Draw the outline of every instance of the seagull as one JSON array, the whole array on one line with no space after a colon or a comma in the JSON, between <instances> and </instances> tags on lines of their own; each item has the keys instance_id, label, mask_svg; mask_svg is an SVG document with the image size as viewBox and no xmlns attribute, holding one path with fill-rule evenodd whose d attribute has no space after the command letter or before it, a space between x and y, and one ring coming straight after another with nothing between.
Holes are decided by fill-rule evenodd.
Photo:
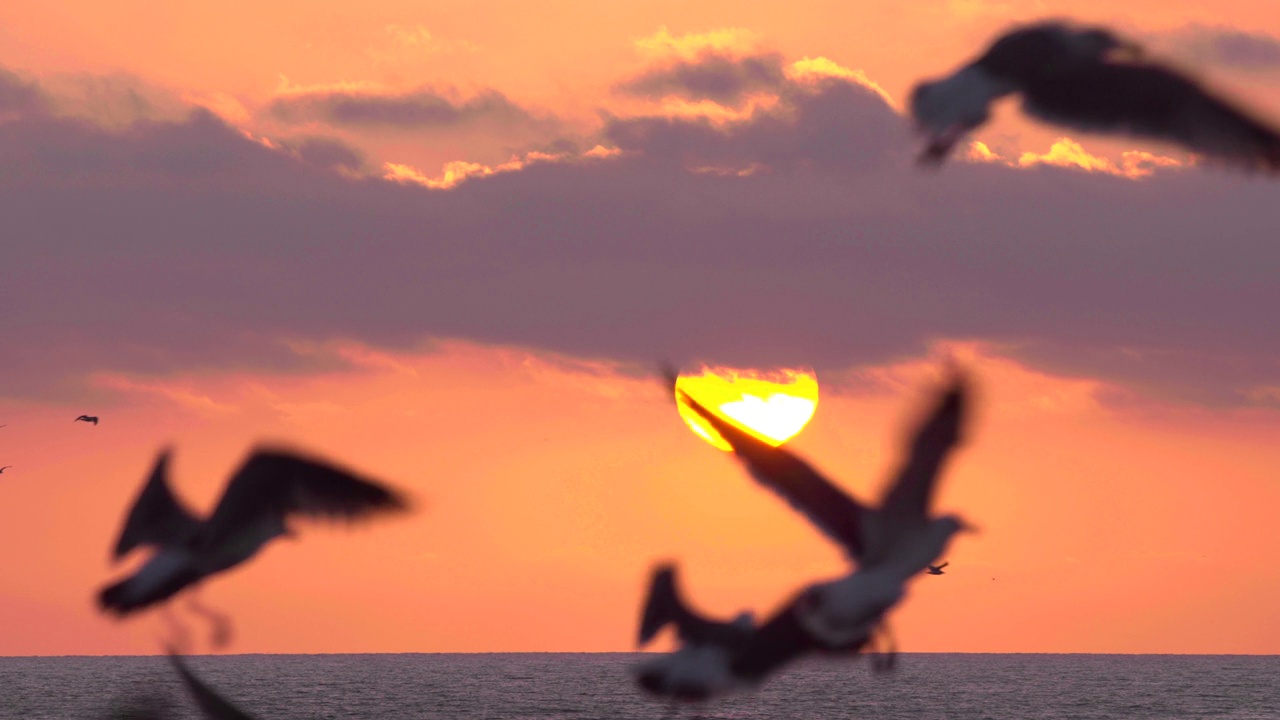
<instances>
[{"instance_id":1,"label":"seagull","mask_svg":"<svg viewBox=\"0 0 1280 720\"><path fill-rule=\"evenodd\" d=\"M91 423L96 426L100 419L96 416L82 415L78 417L72 422L77 422L82 421Z\"/></svg>"},{"instance_id":2,"label":"seagull","mask_svg":"<svg viewBox=\"0 0 1280 720\"><path fill-rule=\"evenodd\" d=\"M949 565L949 562L945 562L940 565L935 566L933 565L928 565L925 573L932 575L941 575L945 574L942 569Z\"/></svg>"},{"instance_id":3,"label":"seagull","mask_svg":"<svg viewBox=\"0 0 1280 720\"><path fill-rule=\"evenodd\" d=\"M642 666L652 676L640 682L663 690L678 687L684 697L700 697L758 683L796 657L811 653L851 654L878 648L880 639L888 636L888 659L872 667L881 670L893 669L894 646L883 615L903 598L905 583L943 552L953 534L969 527L956 516L928 517L932 489L945 458L958 442L966 387L958 377L935 410L916 433L908 459L889 486L878 510L861 505L801 459L782 448L771 446L707 409L681 390L675 394L719 432L755 479L781 496L845 550L860 568L841 579L808 585L745 638L726 629L724 623L710 623L715 632L706 631L707 621L679 608L654 615L655 597L667 596L658 607L681 605L672 583L668 593L654 576L641 634L644 641L651 616L677 624L683 647L669 656ZM668 386L675 390L676 372L665 370ZM692 678L704 678L702 687L688 687Z\"/></svg>"},{"instance_id":4,"label":"seagull","mask_svg":"<svg viewBox=\"0 0 1280 720\"><path fill-rule=\"evenodd\" d=\"M254 556L265 544L276 537L294 535L285 522L293 516L355 521L380 511L405 510L408 504L397 492L334 465L284 450L261 448L254 450L232 477L212 514L201 521L177 501L168 484L169 449L161 451L147 482L130 511L112 555L116 562L140 545L154 545L156 553L134 574L103 589L97 598L101 610L121 617L161 602L215 574L234 567Z\"/></svg>"},{"instance_id":5,"label":"seagull","mask_svg":"<svg viewBox=\"0 0 1280 720\"><path fill-rule=\"evenodd\" d=\"M1219 96L1186 74L1145 59L1142 47L1105 29L1052 21L1018 27L997 39L981 56L948 77L918 84L910 97L911 116L929 140L918 161L927 165L940 165L963 135L987 122L991 102L1006 95L1020 94L1024 112L1039 120L1080 130L1136 136L1175 143L1192 152L1233 165L1272 172L1280 171L1280 131Z\"/></svg>"},{"instance_id":6,"label":"seagull","mask_svg":"<svg viewBox=\"0 0 1280 720\"><path fill-rule=\"evenodd\" d=\"M885 611L902 600L904 583L942 554L955 532L973 529L958 516L931 517L929 513L933 490L945 460L959 442L967 390L963 378L958 374L912 439L907 458L885 490L880 505L874 509L860 504L799 458L782 449L767 444L715 414L681 391L678 397L704 418L730 445L749 472L760 483L782 497L845 550L847 555L858 564L858 571L838 580L814 585L805 591L799 617L821 643L835 648L866 639Z\"/></svg>"}]
</instances>

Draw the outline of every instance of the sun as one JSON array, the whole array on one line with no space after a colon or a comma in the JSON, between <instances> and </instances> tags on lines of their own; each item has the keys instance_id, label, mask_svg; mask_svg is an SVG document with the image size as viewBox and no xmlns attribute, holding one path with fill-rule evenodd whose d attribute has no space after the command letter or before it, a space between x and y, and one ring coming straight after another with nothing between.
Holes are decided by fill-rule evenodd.
<instances>
[{"instance_id":1,"label":"sun","mask_svg":"<svg viewBox=\"0 0 1280 720\"><path fill-rule=\"evenodd\" d=\"M718 367L710 368L704 367L699 375L682 375L677 379L676 387L772 446L780 445L798 434L814 415L819 397L816 375L810 370L788 369L766 371ZM686 404L678 401L679 414L694 432L714 446L725 451L733 450L726 441Z\"/></svg>"}]
</instances>

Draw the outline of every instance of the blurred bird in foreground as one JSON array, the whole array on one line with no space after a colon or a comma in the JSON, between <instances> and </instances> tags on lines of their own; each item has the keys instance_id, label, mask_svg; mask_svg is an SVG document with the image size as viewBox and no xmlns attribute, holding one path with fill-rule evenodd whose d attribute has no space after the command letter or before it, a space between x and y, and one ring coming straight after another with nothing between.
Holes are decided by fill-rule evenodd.
<instances>
[{"instance_id":1,"label":"blurred bird in foreground","mask_svg":"<svg viewBox=\"0 0 1280 720\"><path fill-rule=\"evenodd\" d=\"M888 652L878 669L892 669L895 647L884 623L884 614L904 598L906 583L944 552L953 534L968 527L958 516L930 516L931 495L945 460L959 442L968 392L963 378L957 374L912 439L907 458L892 479L878 508L864 507L788 450L771 446L714 413L683 392L675 390L676 372L668 370L665 378L680 400L704 418L728 443L755 479L781 496L842 547L859 568L843 578L807 586L759 627L706 620L689 610L674 590L674 569L666 581L661 568L655 573L642 621L641 642L645 642L666 624L676 624L681 647L675 652L643 664L637 670L639 684L649 692L681 699L701 699L758 683L796 657L815 652L851 655L875 646L882 635L888 643Z\"/></svg>"},{"instance_id":2,"label":"blurred bird in foreground","mask_svg":"<svg viewBox=\"0 0 1280 720\"><path fill-rule=\"evenodd\" d=\"M1078 26L1063 22L1045 22L1018 27L997 39L983 54L948 77L918 84L910 97L910 113L928 142L919 159L922 164L941 165L958 141L988 120L991 103L1005 95L1020 94L1024 112L1039 120L1084 131L1129 135L1169 142L1210 159L1251 170L1280 171L1280 132L1182 73L1145 58L1145 51L1137 44L1100 27Z\"/></svg>"},{"instance_id":3,"label":"blurred bird in foreground","mask_svg":"<svg viewBox=\"0 0 1280 720\"><path fill-rule=\"evenodd\" d=\"M97 598L102 611L122 616L159 603L213 575L233 567L251 558L267 543L277 537L294 535L285 522L295 516L334 520L356 521L381 512L407 509L407 503L396 491L330 463L282 450L262 449L255 450L234 474L210 517L200 520L178 502L168 484L169 450L162 450L141 493L134 502L112 554L117 562L135 548L146 544L156 548L155 554L134 574L103 589Z\"/></svg>"}]
</instances>

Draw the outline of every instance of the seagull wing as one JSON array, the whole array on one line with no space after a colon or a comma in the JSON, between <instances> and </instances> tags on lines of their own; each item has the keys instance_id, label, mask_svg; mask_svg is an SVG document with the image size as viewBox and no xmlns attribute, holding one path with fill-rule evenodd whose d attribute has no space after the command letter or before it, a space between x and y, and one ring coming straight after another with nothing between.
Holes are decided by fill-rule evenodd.
<instances>
[{"instance_id":1,"label":"seagull wing","mask_svg":"<svg viewBox=\"0 0 1280 720\"><path fill-rule=\"evenodd\" d=\"M132 506L113 552L113 559L118 560L138 546L148 544L162 547L176 544L195 533L201 522L177 500L168 483L168 464L171 452L167 449L160 452L144 487Z\"/></svg>"},{"instance_id":2,"label":"seagull wing","mask_svg":"<svg viewBox=\"0 0 1280 720\"><path fill-rule=\"evenodd\" d=\"M1088 64L1054 78L1053 82L1028 89L1024 105L1027 112L1048 121L1090 130L1128 133L1176 143L1189 150L1235 165L1280 173L1280 132L1234 104L1216 96L1194 80L1176 71L1153 64L1104 62Z\"/></svg>"},{"instance_id":3,"label":"seagull wing","mask_svg":"<svg viewBox=\"0 0 1280 720\"><path fill-rule=\"evenodd\" d=\"M862 524L865 508L805 462L786 450L769 445L712 412L681 390L678 396L712 426L729 444L756 480L779 495L801 513L830 538L844 547L851 558L856 559L863 554Z\"/></svg>"},{"instance_id":4,"label":"seagull wing","mask_svg":"<svg viewBox=\"0 0 1280 720\"><path fill-rule=\"evenodd\" d=\"M215 547L247 526L263 523L282 522L289 516L298 515L324 519L353 521L365 518L377 512L407 509L407 501L396 491L332 464L287 451L260 449L254 452L236 472L207 523L201 541Z\"/></svg>"},{"instance_id":5,"label":"seagull wing","mask_svg":"<svg viewBox=\"0 0 1280 720\"><path fill-rule=\"evenodd\" d=\"M949 565L949 561L947 561L943 563L935 567L940 570L948 566Z\"/></svg>"},{"instance_id":6,"label":"seagull wing","mask_svg":"<svg viewBox=\"0 0 1280 720\"><path fill-rule=\"evenodd\" d=\"M640 647L648 644L664 626L674 623L681 641L687 643L709 643L721 645L734 645L745 641L751 631L729 622L712 620L692 610L685 601L677 583L675 565L663 564L655 568L651 576L648 595L642 614L638 640Z\"/></svg>"},{"instance_id":7,"label":"seagull wing","mask_svg":"<svg viewBox=\"0 0 1280 720\"><path fill-rule=\"evenodd\" d=\"M212 690L191 671L178 654L170 652L170 659L185 685L204 715L209 720L256 720L253 716L238 708Z\"/></svg>"},{"instance_id":8,"label":"seagull wing","mask_svg":"<svg viewBox=\"0 0 1280 720\"><path fill-rule=\"evenodd\" d=\"M878 513L887 517L923 518L927 516L937 478L943 462L949 453L959 443L967 395L965 381L959 376L943 395L937 406L917 431L911 443L907 458L886 490Z\"/></svg>"}]
</instances>

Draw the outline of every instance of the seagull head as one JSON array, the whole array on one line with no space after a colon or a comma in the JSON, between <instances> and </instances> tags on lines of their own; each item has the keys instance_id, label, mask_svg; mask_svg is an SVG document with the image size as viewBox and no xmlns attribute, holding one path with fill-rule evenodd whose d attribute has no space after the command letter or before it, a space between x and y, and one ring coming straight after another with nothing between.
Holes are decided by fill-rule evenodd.
<instances>
[{"instance_id":1,"label":"seagull head","mask_svg":"<svg viewBox=\"0 0 1280 720\"><path fill-rule=\"evenodd\" d=\"M950 153L955 144L972 130L982 125L989 119L991 102L1013 91L1012 86L993 77L979 67L971 65L949 77L919 84L912 93L910 100L910 111L918 132L926 137L926 148L919 158L920 163L933 165L940 164Z\"/></svg>"}]
</instances>

